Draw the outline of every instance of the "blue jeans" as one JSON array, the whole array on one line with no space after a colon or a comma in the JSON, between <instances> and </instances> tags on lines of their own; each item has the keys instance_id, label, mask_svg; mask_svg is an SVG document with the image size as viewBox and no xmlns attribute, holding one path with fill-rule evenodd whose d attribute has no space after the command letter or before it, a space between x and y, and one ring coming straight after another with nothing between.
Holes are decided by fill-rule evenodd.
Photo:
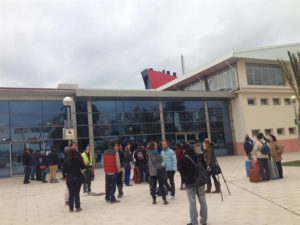
<instances>
[{"instance_id":1,"label":"blue jeans","mask_svg":"<svg viewBox=\"0 0 300 225\"><path fill-rule=\"evenodd\" d=\"M146 164L142 163L144 164L141 164L138 166L139 170L139 174L141 182L147 181L148 177L147 179L147 169Z\"/></svg>"},{"instance_id":2,"label":"blue jeans","mask_svg":"<svg viewBox=\"0 0 300 225\"><path fill-rule=\"evenodd\" d=\"M186 189L189 202L189 205L190 217L192 225L198 225L198 215L196 203L196 195L198 198L198 200L200 204L200 224L206 224L207 222L207 214L208 214L207 210L207 206L205 194L205 186L202 186L198 188L188 188Z\"/></svg>"},{"instance_id":3,"label":"blue jeans","mask_svg":"<svg viewBox=\"0 0 300 225\"><path fill-rule=\"evenodd\" d=\"M24 179L23 183L28 183L29 181L31 169L31 166L24 166Z\"/></svg>"},{"instance_id":4,"label":"blue jeans","mask_svg":"<svg viewBox=\"0 0 300 225\"><path fill-rule=\"evenodd\" d=\"M105 191L106 193L105 200L108 201L114 202L116 200L115 195L116 188L117 174L111 174L113 175L107 174L105 174L105 178L106 184Z\"/></svg>"},{"instance_id":5,"label":"blue jeans","mask_svg":"<svg viewBox=\"0 0 300 225\"><path fill-rule=\"evenodd\" d=\"M31 168L31 180L34 180L35 178L36 169L36 165L33 165Z\"/></svg>"},{"instance_id":6,"label":"blue jeans","mask_svg":"<svg viewBox=\"0 0 300 225\"><path fill-rule=\"evenodd\" d=\"M130 182L130 177L131 169L129 168L130 169L125 169L125 185L128 186L129 186Z\"/></svg>"}]
</instances>

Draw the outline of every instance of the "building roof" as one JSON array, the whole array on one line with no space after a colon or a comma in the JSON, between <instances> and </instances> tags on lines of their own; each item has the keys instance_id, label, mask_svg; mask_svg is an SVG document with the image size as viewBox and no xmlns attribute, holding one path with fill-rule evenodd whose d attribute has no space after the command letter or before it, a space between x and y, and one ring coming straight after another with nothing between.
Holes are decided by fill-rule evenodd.
<instances>
[{"instance_id":1,"label":"building roof","mask_svg":"<svg viewBox=\"0 0 300 225\"><path fill-rule=\"evenodd\" d=\"M146 89L155 89L177 78L176 76L176 72L174 75L170 75L170 73L168 70L167 73L158 71L154 71L153 69L145 69L145 70L141 72L144 82Z\"/></svg>"},{"instance_id":2,"label":"building roof","mask_svg":"<svg viewBox=\"0 0 300 225\"><path fill-rule=\"evenodd\" d=\"M294 53L300 52L300 43L296 43L292 44L289 44L272 46L248 50L236 51L231 52L227 54L222 57L218 58L212 62L200 67L199 69L191 73L185 75L174 80L169 82L161 87L157 88L157 90L175 90L179 87L184 86L191 83L191 82L220 69L221 69L235 62L240 59L253 59L264 60L272 62L276 61L277 59L288 60L288 56L287 51L290 51Z\"/></svg>"}]
</instances>

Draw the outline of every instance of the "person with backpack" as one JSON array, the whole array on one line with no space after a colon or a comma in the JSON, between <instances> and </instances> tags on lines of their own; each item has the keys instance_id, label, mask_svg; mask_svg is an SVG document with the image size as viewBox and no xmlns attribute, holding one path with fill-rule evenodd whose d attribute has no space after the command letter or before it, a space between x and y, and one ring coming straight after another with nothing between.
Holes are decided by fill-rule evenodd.
<instances>
[{"instance_id":1,"label":"person with backpack","mask_svg":"<svg viewBox=\"0 0 300 225\"><path fill-rule=\"evenodd\" d=\"M165 140L163 140L162 143L162 148L161 155L163 159L163 164L162 162L163 167L165 167L168 176L166 182L165 180L165 184L167 188L169 193L168 198L168 200L174 200L175 198L175 187L174 176L176 172L177 165L177 161L175 152L168 147L168 142Z\"/></svg>"},{"instance_id":2,"label":"person with backpack","mask_svg":"<svg viewBox=\"0 0 300 225\"><path fill-rule=\"evenodd\" d=\"M207 207L206 197L205 186L208 180L208 176L205 168L202 162L198 157L195 151L188 145L184 144L183 148L185 151L184 157L180 161L179 168L184 178L189 205L190 217L191 222L186 225L198 225L198 215L196 203L196 195L200 204L200 225L206 225L208 216Z\"/></svg>"},{"instance_id":3,"label":"person with backpack","mask_svg":"<svg viewBox=\"0 0 300 225\"><path fill-rule=\"evenodd\" d=\"M216 166L216 160L214 154L214 150L211 142L206 138L203 142L204 157L206 162L209 178L208 180L206 193L211 193L211 191L212 185L211 180L210 178L212 177L214 181L215 189L212 193L220 193L221 191L221 186L217 179L215 174L212 173L212 168L215 164Z\"/></svg>"},{"instance_id":4,"label":"person with backpack","mask_svg":"<svg viewBox=\"0 0 300 225\"><path fill-rule=\"evenodd\" d=\"M244 151L246 152L246 156L247 155L249 160L252 160L251 154L253 147L253 140L248 136L250 135L246 134L244 142Z\"/></svg>"},{"instance_id":5,"label":"person with backpack","mask_svg":"<svg viewBox=\"0 0 300 225\"><path fill-rule=\"evenodd\" d=\"M259 133L257 136L257 140L253 149L253 153L256 155L258 164L259 166L259 171L261 178L262 181L266 181L270 180L270 172L269 168L268 161L270 150L267 140L262 133Z\"/></svg>"},{"instance_id":6,"label":"person with backpack","mask_svg":"<svg viewBox=\"0 0 300 225\"><path fill-rule=\"evenodd\" d=\"M136 162L136 167L138 167L139 175L140 179L140 183L142 183L146 181L146 175L147 171L146 164L146 152L143 145L139 144L137 149L136 149L134 153L134 157Z\"/></svg>"},{"instance_id":7,"label":"person with backpack","mask_svg":"<svg viewBox=\"0 0 300 225\"><path fill-rule=\"evenodd\" d=\"M157 181L159 184L159 186L160 192L165 206L169 203L166 199L166 195L164 187L164 181L160 176L159 171L162 167L163 159L159 152L157 148L158 147L156 142L150 142L148 146L149 154L149 166L150 180L150 184L151 194L153 201L153 205L157 204L156 197L156 192Z\"/></svg>"}]
</instances>

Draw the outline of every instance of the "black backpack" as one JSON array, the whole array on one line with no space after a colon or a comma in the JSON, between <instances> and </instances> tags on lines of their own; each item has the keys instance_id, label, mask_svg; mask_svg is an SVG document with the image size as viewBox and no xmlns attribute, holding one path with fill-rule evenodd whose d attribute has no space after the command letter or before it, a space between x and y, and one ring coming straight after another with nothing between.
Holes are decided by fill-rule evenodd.
<instances>
[{"instance_id":1,"label":"black backpack","mask_svg":"<svg viewBox=\"0 0 300 225\"><path fill-rule=\"evenodd\" d=\"M260 141L262 144L261 150L260 150L262 154L269 154L270 150L270 148L267 143L268 142L262 143L264 142Z\"/></svg>"},{"instance_id":2,"label":"black backpack","mask_svg":"<svg viewBox=\"0 0 300 225\"><path fill-rule=\"evenodd\" d=\"M196 181L195 184L191 185L191 187L199 187L204 185L208 183L208 174L206 170L204 168L202 164L198 158L198 155L197 158L197 163L189 156L186 153L185 157L187 157L193 164L195 168L195 177Z\"/></svg>"}]
</instances>

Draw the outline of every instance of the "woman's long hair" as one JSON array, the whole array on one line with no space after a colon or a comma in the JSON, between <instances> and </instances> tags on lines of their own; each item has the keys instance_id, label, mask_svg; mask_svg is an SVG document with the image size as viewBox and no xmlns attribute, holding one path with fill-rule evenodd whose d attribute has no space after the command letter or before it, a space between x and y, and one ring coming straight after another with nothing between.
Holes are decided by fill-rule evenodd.
<instances>
[{"instance_id":1,"label":"woman's long hair","mask_svg":"<svg viewBox=\"0 0 300 225\"><path fill-rule=\"evenodd\" d=\"M150 150L150 151L156 148L153 146L155 146L155 142L153 141L149 143L148 146L148 150Z\"/></svg>"},{"instance_id":2,"label":"woman's long hair","mask_svg":"<svg viewBox=\"0 0 300 225\"><path fill-rule=\"evenodd\" d=\"M67 163L69 163L73 160L71 159L79 159L80 157L75 148L71 148L69 152L68 151L67 161L66 159Z\"/></svg>"}]
</instances>

